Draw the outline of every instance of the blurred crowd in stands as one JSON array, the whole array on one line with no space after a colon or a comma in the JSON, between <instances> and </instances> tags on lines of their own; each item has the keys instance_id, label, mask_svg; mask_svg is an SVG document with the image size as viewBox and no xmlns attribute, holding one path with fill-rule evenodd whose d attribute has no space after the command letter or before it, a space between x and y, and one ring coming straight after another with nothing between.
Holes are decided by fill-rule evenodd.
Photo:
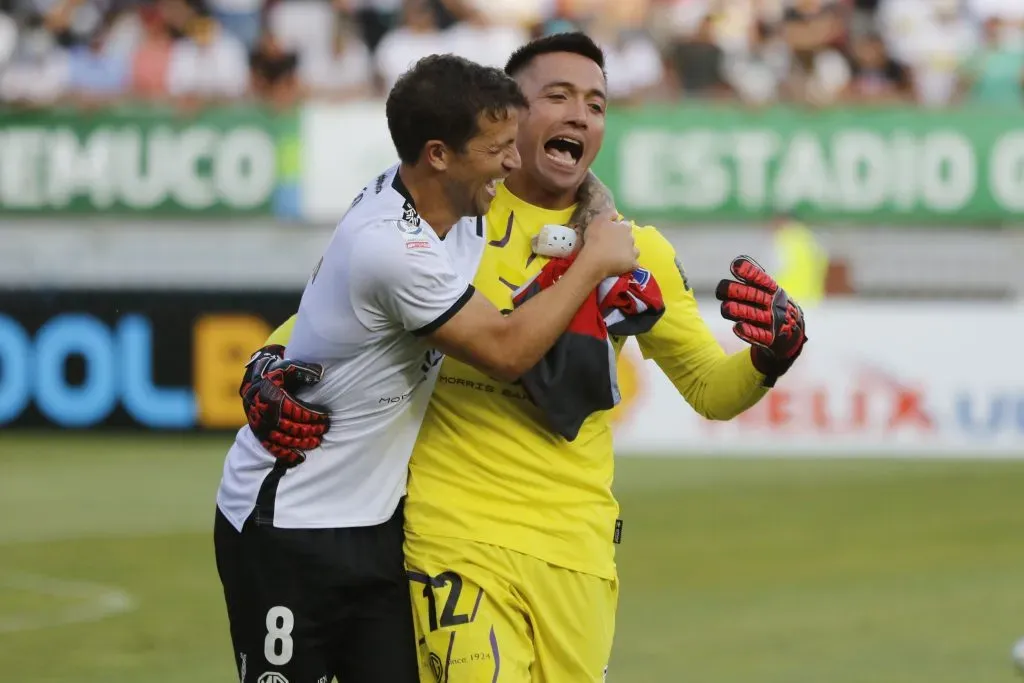
<instances>
[{"instance_id":1,"label":"blurred crowd in stands","mask_svg":"<svg viewBox=\"0 0 1024 683\"><path fill-rule=\"evenodd\" d=\"M857 103L915 102L923 106L954 106L965 102L1020 106L1024 99L1024 0L0 0L0 103L7 107L106 106L123 102L157 102L189 107L228 101L258 100L283 109L312 98L336 101L382 95L410 64L427 53L450 52L500 67L513 49L531 37L578 28L586 31L606 48L609 95L622 104L695 98L736 100L756 105L784 101L816 106Z\"/></svg>"}]
</instances>

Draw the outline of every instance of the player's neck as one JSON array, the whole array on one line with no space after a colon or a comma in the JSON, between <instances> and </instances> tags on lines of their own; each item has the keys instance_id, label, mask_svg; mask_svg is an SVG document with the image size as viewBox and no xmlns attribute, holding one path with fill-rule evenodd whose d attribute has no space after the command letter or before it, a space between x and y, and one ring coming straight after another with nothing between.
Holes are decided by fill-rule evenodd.
<instances>
[{"instance_id":1,"label":"player's neck","mask_svg":"<svg viewBox=\"0 0 1024 683\"><path fill-rule=\"evenodd\" d=\"M506 189L521 200L539 208L551 210L564 210L576 203L576 197L577 189L555 192L547 190L540 185L530 181L526 173L517 172L510 175L505 182Z\"/></svg>"},{"instance_id":2,"label":"player's neck","mask_svg":"<svg viewBox=\"0 0 1024 683\"><path fill-rule=\"evenodd\" d=\"M398 172L405 186L412 198L417 214L432 228L439 238L443 238L461 217L451 206L447 200L443 187L432 172L417 166L401 164Z\"/></svg>"}]
</instances>

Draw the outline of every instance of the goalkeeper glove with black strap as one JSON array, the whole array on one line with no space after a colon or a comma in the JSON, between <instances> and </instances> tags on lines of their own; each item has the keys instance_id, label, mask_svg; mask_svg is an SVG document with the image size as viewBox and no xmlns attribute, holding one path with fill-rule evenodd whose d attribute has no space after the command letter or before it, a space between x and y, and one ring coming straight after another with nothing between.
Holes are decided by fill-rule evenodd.
<instances>
[{"instance_id":1,"label":"goalkeeper glove with black strap","mask_svg":"<svg viewBox=\"0 0 1024 683\"><path fill-rule=\"evenodd\" d=\"M265 449L289 467L301 464L306 457L304 452L318 447L329 427L330 417L326 409L321 406L307 403L293 396L300 387L316 385L322 378L323 370L320 365L295 361L283 358L284 346L268 345L255 352L246 365L246 371L239 389L248 424Z\"/></svg>"},{"instance_id":2,"label":"goalkeeper glove with black strap","mask_svg":"<svg viewBox=\"0 0 1024 683\"><path fill-rule=\"evenodd\" d=\"M770 387L789 369L800 354L806 341L804 314L800 307L761 266L748 256L739 256L731 262L730 270L736 280L722 279L716 289L716 298L722 302L721 309L723 317L734 322L733 331L741 339L752 345L751 358L754 368L766 376L764 386Z\"/></svg>"}]
</instances>

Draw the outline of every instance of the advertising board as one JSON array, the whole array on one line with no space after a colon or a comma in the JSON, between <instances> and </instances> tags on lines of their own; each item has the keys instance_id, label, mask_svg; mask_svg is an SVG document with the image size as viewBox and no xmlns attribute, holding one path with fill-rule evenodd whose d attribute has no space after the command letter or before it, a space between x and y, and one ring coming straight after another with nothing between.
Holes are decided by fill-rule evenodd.
<instances>
[{"instance_id":1,"label":"advertising board","mask_svg":"<svg viewBox=\"0 0 1024 683\"><path fill-rule=\"evenodd\" d=\"M1024 371L1015 342L1024 337L1024 305L965 303L829 303L807 312L809 341L798 363L759 404L729 422L712 422L697 415L653 361L642 360L634 343L628 344L618 365L623 400L613 413L618 453L677 457L709 455L803 455L1024 457ZM0 427L108 428L125 427L164 430L232 430L244 421L237 392L244 363L274 328L297 309L298 292L102 291L0 292ZM717 301L704 301L700 306L710 326L729 353L745 348L717 312Z\"/></svg>"},{"instance_id":2,"label":"advertising board","mask_svg":"<svg viewBox=\"0 0 1024 683\"><path fill-rule=\"evenodd\" d=\"M247 292L57 291L0 292L0 427L38 427L79 428L132 427L180 430L233 428L244 421L238 391L242 368L252 352L261 346L270 332L297 309L299 293Z\"/></svg>"},{"instance_id":3,"label":"advertising board","mask_svg":"<svg viewBox=\"0 0 1024 683\"><path fill-rule=\"evenodd\" d=\"M1024 366L1012 344L1024 331L1024 305L974 303L831 303L807 312L809 340L797 364L758 405L729 422L714 422L698 417L652 361L643 361L634 347L625 350L633 389L618 409L616 439L619 452L672 455L686 454L871 455L1024 456ZM729 323L717 315L717 302L705 301L700 307L723 346L731 352L744 347L732 334Z\"/></svg>"},{"instance_id":4,"label":"advertising board","mask_svg":"<svg viewBox=\"0 0 1024 683\"><path fill-rule=\"evenodd\" d=\"M592 169L614 192L618 208L631 218L659 223L760 222L785 210L812 221L863 224L961 225L967 223L1020 223L1024 213L1024 127L1018 111L967 107L933 112L904 107L838 108L811 111L784 107L750 109L724 104L689 103L685 106L653 105L608 110L604 143ZM304 107L300 123L303 142L301 212L307 220L337 221L359 190L383 168L398 161L387 128L383 101L317 105Z\"/></svg>"}]
</instances>

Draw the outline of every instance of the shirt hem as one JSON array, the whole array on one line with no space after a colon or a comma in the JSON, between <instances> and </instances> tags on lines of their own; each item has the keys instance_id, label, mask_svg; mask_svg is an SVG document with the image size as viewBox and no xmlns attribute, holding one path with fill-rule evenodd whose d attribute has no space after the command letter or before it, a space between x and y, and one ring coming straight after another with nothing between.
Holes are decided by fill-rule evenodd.
<instances>
[{"instance_id":1,"label":"shirt hem","mask_svg":"<svg viewBox=\"0 0 1024 683\"><path fill-rule=\"evenodd\" d=\"M367 518L339 523L335 521L328 522L316 520L286 523L282 525L278 517L279 511L271 528L282 529L330 529L363 528L377 526L387 523L394 517L395 511L380 518ZM219 502L217 508L239 533L252 512L251 508L240 523L236 516L225 510Z\"/></svg>"},{"instance_id":2,"label":"shirt hem","mask_svg":"<svg viewBox=\"0 0 1024 683\"><path fill-rule=\"evenodd\" d=\"M552 556L527 550L522 547L512 544L497 542L492 539L484 539L467 534L427 532L412 530L407 523L403 532L416 536L431 539L449 539L464 542L470 542L505 549L535 559L560 568L596 577L605 580L618 580L617 569L613 559L609 569L602 569L583 563L576 563Z\"/></svg>"}]
</instances>

